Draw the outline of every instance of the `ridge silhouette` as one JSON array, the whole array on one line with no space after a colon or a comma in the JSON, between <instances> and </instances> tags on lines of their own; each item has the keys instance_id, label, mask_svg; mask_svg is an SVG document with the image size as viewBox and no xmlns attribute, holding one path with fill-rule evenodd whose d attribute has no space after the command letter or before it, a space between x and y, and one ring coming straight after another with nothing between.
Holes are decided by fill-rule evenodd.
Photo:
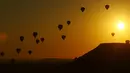
<instances>
[{"instance_id":1,"label":"ridge silhouette","mask_svg":"<svg viewBox=\"0 0 130 73\"><path fill-rule=\"evenodd\" d=\"M78 59L83 58L85 60L90 59L88 60L101 61L115 61L126 60L130 60L130 44L122 43L102 43L94 49L89 52L85 54L81 57Z\"/></svg>"},{"instance_id":2,"label":"ridge silhouette","mask_svg":"<svg viewBox=\"0 0 130 73\"><path fill-rule=\"evenodd\" d=\"M74 61L66 65L63 66L65 67L61 68L61 71L66 71L63 73L98 73L96 72L101 73L119 73L130 72L130 44L126 43L103 43L99 44L96 48L92 50L87 53L86 53L78 58L74 59Z\"/></svg>"},{"instance_id":3,"label":"ridge silhouette","mask_svg":"<svg viewBox=\"0 0 130 73\"><path fill-rule=\"evenodd\" d=\"M51 72L56 73L123 73L127 72L129 73L130 71L130 45L127 40L126 43L103 43L99 44L96 48L83 55L79 57L74 58L73 61L67 62L69 63L62 62L60 63L56 62L51 64L51 63L44 62L46 63L43 62L43 61L39 63L35 64L31 63L33 64L27 64L23 63L23 65L21 64L17 64L17 65L14 63L14 59L13 59L10 61L14 64L10 65L9 65L5 67L1 68L4 69L8 69L12 71L22 71L19 73L21 73L25 72L26 69L26 72L30 73L35 73L42 72L53 73ZM6 65L2 65L1 63L1 67ZM17 68L15 67L17 66ZM27 68L24 68L25 67Z\"/></svg>"}]
</instances>

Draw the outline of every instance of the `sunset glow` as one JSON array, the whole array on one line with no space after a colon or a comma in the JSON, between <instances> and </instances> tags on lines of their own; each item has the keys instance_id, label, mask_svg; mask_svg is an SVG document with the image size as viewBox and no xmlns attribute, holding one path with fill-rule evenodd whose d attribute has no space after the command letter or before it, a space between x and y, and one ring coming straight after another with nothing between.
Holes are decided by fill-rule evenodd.
<instances>
[{"instance_id":1,"label":"sunset glow","mask_svg":"<svg viewBox=\"0 0 130 73\"><path fill-rule=\"evenodd\" d=\"M118 28L119 30L123 30L124 29L124 25L126 25L122 22L119 22L118 24Z\"/></svg>"},{"instance_id":2,"label":"sunset glow","mask_svg":"<svg viewBox=\"0 0 130 73\"><path fill-rule=\"evenodd\" d=\"M3 41L7 39L7 35L4 33L0 33L0 41Z\"/></svg>"}]
</instances>

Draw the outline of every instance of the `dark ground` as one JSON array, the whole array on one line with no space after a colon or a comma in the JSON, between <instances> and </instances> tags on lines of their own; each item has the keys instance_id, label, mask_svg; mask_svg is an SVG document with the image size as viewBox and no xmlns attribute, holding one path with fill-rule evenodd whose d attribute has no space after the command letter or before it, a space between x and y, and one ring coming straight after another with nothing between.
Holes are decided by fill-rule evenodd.
<instances>
[{"instance_id":1,"label":"dark ground","mask_svg":"<svg viewBox=\"0 0 130 73\"><path fill-rule=\"evenodd\" d=\"M12 63L8 64L0 64L0 72L9 73L9 72L14 73L130 73L130 44L120 43L102 43L94 49L80 57L74 60L70 60L66 61L65 60L61 62L61 61L50 62L44 61L39 61L35 63L25 63L27 62L16 63L12 61Z\"/></svg>"}]
</instances>

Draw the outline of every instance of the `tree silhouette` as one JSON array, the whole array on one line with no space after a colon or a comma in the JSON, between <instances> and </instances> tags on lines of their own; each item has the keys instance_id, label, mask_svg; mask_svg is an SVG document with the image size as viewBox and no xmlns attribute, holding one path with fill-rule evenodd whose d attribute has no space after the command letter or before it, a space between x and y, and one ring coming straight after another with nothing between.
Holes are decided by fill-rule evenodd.
<instances>
[{"instance_id":1,"label":"tree silhouette","mask_svg":"<svg viewBox=\"0 0 130 73\"><path fill-rule=\"evenodd\" d=\"M3 52L0 53L2 57L3 56L6 54Z\"/></svg>"},{"instance_id":2,"label":"tree silhouette","mask_svg":"<svg viewBox=\"0 0 130 73\"><path fill-rule=\"evenodd\" d=\"M15 60L13 57L11 60L12 65L13 63L14 65Z\"/></svg>"},{"instance_id":3,"label":"tree silhouette","mask_svg":"<svg viewBox=\"0 0 130 73\"><path fill-rule=\"evenodd\" d=\"M79 58L75 57L74 60L77 60Z\"/></svg>"}]
</instances>

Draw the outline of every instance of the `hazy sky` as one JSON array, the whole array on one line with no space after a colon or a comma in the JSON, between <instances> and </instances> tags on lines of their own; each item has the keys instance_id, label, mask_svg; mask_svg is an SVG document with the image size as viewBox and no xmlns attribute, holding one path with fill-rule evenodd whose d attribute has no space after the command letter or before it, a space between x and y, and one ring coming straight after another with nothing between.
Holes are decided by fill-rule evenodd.
<instances>
[{"instance_id":1,"label":"hazy sky","mask_svg":"<svg viewBox=\"0 0 130 73\"><path fill-rule=\"evenodd\" d=\"M94 48L99 44L103 42L122 42L126 39L130 39L128 34L130 30L128 30L128 26L130 18L130 11L129 0L0 0L0 52L3 51L5 52L5 56L2 58L34 58L32 59L39 58L55 57L62 58L74 58L74 57L82 55L90 50ZM35 31L39 33L38 34L39 39L42 35L45 39L44 43L36 44L31 33ZM125 29L123 30L119 30L117 29L117 25L118 21L121 21L125 23ZM64 25L63 30L59 31L57 27L59 23ZM19 38L22 34L25 38L25 39L23 43L19 40ZM22 50L19 56L16 52L16 48L21 48ZM82 5L86 8L85 12L81 13L80 8ZM65 40L64 41L60 38L63 33L67 36ZM110 7L107 11L104 7L105 4L110 4ZM28 55L27 51L30 49L33 51L32 55ZM67 20L71 20L72 23L68 26L66 23ZM115 37L111 37L111 32L116 32Z\"/></svg>"}]
</instances>

